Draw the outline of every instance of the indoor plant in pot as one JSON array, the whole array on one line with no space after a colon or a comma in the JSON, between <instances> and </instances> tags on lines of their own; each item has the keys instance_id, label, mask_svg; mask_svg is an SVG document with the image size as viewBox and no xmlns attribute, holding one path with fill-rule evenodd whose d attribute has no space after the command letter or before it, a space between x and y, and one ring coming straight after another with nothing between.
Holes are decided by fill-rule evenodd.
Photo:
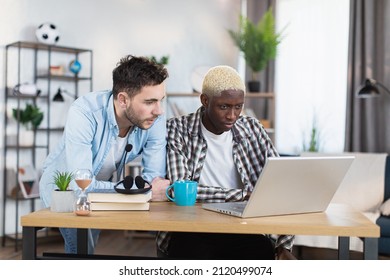
<instances>
[{"instance_id":1,"label":"indoor plant in pot","mask_svg":"<svg viewBox=\"0 0 390 280\"><path fill-rule=\"evenodd\" d=\"M33 104L27 103L24 109L19 108L15 108L12 110L12 114L15 120L17 120L24 128L24 130L20 130L19 135L19 143L22 145L32 145L34 137L34 131L41 123L43 119L44 115L40 108Z\"/></svg>"},{"instance_id":2,"label":"indoor plant in pot","mask_svg":"<svg viewBox=\"0 0 390 280\"><path fill-rule=\"evenodd\" d=\"M239 22L239 31L228 30L231 37L239 49L243 52L245 61L252 72L252 77L250 81L248 81L248 88L250 92L260 92L260 81L256 78L261 71L265 68L270 60L275 58L278 44L281 42L281 33L277 33L275 29L275 21L271 7L262 17L257 24L253 23L250 19L241 15Z\"/></svg>"},{"instance_id":3,"label":"indoor plant in pot","mask_svg":"<svg viewBox=\"0 0 390 280\"><path fill-rule=\"evenodd\" d=\"M169 56L167 55L160 57L160 59L157 59L155 55L154 57L153 55L149 57L151 61L154 61L152 62L157 63L163 65L167 65L169 62Z\"/></svg>"},{"instance_id":4,"label":"indoor plant in pot","mask_svg":"<svg viewBox=\"0 0 390 280\"><path fill-rule=\"evenodd\" d=\"M53 177L54 183L58 189L53 190L52 195L51 207L51 211L56 212L73 212L74 208L75 199L75 195L73 190L69 190L68 187L73 178L73 173L64 171L65 172L56 171Z\"/></svg>"}]
</instances>

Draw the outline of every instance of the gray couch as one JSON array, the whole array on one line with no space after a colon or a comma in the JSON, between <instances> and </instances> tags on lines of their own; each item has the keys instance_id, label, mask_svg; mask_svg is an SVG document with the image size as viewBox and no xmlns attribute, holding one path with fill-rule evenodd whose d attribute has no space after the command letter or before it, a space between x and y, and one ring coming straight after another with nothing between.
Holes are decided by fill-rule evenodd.
<instances>
[{"instance_id":1,"label":"gray couch","mask_svg":"<svg viewBox=\"0 0 390 280\"><path fill-rule=\"evenodd\" d=\"M381 256L390 256L390 216L385 216L381 214L381 208L387 200L386 206L390 206L390 155L384 153L380 154L370 153L341 153L336 154L312 153L304 153L300 156L323 156L346 155L351 155L355 156L354 162L340 187L332 200L333 203L341 203L349 205L358 211L362 212L365 216L373 222L379 225L381 233L378 244L378 251ZM338 249L337 237L321 236L296 236L295 245L300 246L315 248ZM350 250L360 252L364 249L362 240L356 237L351 237L350 244Z\"/></svg>"}]
</instances>

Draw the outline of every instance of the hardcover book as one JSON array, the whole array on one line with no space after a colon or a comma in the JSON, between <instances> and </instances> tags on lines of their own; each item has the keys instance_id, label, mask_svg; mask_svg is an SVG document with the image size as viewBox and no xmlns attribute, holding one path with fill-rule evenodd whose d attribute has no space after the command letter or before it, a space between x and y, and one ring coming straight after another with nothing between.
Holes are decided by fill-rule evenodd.
<instances>
[{"instance_id":1,"label":"hardcover book","mask_svg":"<svg viewBox=\"0 0 390 280\"><path fill-rule=\"evenodd\" d=\"M88 193L88 197L91 202L92 203L97 202L101 203L102 202L123 203L145 203L151 200L152 196L152 192L148 191L147 193L137 194L132 194L110 193L102 193L94 192Z\"/></svg>"},{"instance_id":2,"label":"hardcover book","mask_svg":"<svg viewBox=\"0 0 390 280\"><path fill-rule=\"evenodd\" d=\"M149 204L148 202L144 203L139 203L119 202L91 202L91 210L94 211L103 211L101 210L108 211L130 211L128 210L135 211L142 211L149 210Z\"/></svg>"},{"instance_id":3,"label":"hardcover book","mask_svg":"<svg viewBox=\"0 0 390 280\"><path fill-rule=\"evenodd\" d=\"M38 174L34 167L31 165L25 165L27 166L23 166L19 167L18 172L18 179L20 188L24 198L35 198L39 197L39 181Z\"/></svg>"}]
</instances>

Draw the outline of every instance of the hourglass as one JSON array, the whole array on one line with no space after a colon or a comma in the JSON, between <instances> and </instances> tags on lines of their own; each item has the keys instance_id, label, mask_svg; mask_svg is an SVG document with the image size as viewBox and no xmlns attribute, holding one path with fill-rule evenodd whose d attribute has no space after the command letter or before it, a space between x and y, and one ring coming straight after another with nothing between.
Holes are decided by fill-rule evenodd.
<instances>
[{"instance_id":1,"label":"hourglass","mask_svg":"<svg viewBox=\"0 0 390 280\"><path fill-rule=\"evenodd\" d=\"M74 179L76 183L81 190L81 192L76 202L75 207L75 214L79 216L87 216L89 215L91 211L90 206L90 202L89 202L86 194L85 191L87 189L91 182L93 177L91 170L87 169L78 169L74 174Z\"/></svg>"}]
</instances>

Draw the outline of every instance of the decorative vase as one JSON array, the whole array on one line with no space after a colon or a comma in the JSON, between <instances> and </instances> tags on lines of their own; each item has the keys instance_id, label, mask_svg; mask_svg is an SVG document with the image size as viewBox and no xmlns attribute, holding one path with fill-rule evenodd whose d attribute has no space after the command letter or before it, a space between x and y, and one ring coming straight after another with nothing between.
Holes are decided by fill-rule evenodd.
<instances>
[{"instance_id":1,"label":"decorative vase","mask_svg":"<svg viewBox=\"0 0 390 280\"><path fill-rule=\"evenodd\" d=\"M61 191L57 189L52 191L52 197L50 210L54 212L74 212L75 194L73 190Z\"/></svg>"},{"instance_id":2,"label":"decorative vase","mask_svg":"<svg viewBox=\"0 0 390 280\"><path fill-rule=\"evenodd\" d=\"M248 88L249 92L260 92L261 90L261 85L260 81L248 81Z\"/></svg>"}]
</instances>

